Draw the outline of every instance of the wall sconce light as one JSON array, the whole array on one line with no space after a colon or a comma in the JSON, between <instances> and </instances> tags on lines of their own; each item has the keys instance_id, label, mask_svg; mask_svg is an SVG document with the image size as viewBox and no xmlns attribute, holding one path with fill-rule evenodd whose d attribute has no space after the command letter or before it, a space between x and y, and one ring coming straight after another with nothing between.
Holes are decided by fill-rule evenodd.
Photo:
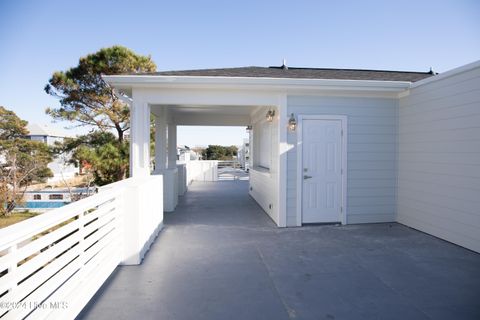
<instances>
[{"instance_id":1,"label":"wall sconce light","mask_svg":"<svg viewBox=\"0 0 480 320\"><path fill-rule=\"evenodd\" d=\"M275 115L275 111L271 109L267 112L266 117L266 118L268 122L272 122Z\"/></svg>"},{"instance_id":2,"label":"wall sconce light","mask_svg":"<svg viewBox=\"0 0 480 320\"><path fill-rule=\"evenodd\" d=\"M293 113L292 112L288 121L288 129L293 132L296 130L297 122Z\"/></svg>"}]
</instances>

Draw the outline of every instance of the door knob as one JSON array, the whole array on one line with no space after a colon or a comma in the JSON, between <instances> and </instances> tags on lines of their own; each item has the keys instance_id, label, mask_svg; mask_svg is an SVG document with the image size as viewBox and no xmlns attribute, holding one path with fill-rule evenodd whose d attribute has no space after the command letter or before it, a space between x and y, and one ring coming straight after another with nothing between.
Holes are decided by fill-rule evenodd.
<instances>
[{"instance_id":1,"label":"door knob","mask_svg":"<svg viewBox=\"0 0 480 320\"><path fill-rule=\"evenodd\" d=\"M304 180L312 178L312 176L305 175L303 176Z\"/></svg>"}]
</instances>

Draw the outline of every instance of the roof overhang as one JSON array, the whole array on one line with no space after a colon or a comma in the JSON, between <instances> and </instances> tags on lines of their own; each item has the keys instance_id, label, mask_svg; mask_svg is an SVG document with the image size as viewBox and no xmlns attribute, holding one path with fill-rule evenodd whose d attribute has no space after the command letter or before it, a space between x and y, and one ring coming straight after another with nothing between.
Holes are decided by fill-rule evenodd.
<instances>
[{"instance_id":1,"label":"roof overhang","mask_svg":"<svg viewBox=\"0 0 480 320\"><path fill-rule=\"evenodd\" d=\"M303 79L281 78L247 77L216 77L172 76L145 75L104 75L103 78L107 83L131 97L133 88L151 88L214 89L248 90L279 91L288 93L303 92L336 91L361 92L367 92L397 95L408 90L412 84L411 82L399 81L357 80L321 79Z\"/></svg>"}]
</instances>

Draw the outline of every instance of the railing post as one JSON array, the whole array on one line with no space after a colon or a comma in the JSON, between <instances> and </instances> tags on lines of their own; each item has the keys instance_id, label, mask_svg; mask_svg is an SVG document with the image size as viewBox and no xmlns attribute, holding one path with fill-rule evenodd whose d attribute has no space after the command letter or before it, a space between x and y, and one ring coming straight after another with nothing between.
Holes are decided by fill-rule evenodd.
<instances>
[{"instance_id":1,"label":"railing post","mask_svg":"<svg viewBox=\"0 0 480 320\"><path fill-rule=\"evenodd\" d=\"M129 185L124 188L124 194L123 198L124 206L124 220L123 218L124 223L122 231L123 233L122 240L123 238L123 256L121 259L121 264L126 265L138 265L141 261L138 252L139 223L140 217L139 215L143 208L143 204L139 202L138 191L138 186L134 185Z\"/></svg>"},{"instance_id":2,"label":"railing post","mask_svg":"<svg viewBox=\"0 0 480 320\"><path fill-rule=\"evenodd\" d=\"M163 223L163 175L157 175L147 178L134 179L134 183L127 186L124 190L123 200L124 204L123 215L123 243L123 254L121 261L121 265L136 265L140 264L146 252L162 227Z\"/></svg>"}]
</instances>

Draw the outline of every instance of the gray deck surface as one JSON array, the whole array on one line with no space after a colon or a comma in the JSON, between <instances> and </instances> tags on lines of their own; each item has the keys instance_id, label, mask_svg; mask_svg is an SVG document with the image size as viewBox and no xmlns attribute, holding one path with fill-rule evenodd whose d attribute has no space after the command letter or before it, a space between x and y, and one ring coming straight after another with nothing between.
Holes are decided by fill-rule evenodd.
<instances>
[{"instance_id":1,"label":"gray deck surface","mask_svg":"<svg viewBox=\"0 0 480 320\"><path fill-rule=\"evenodd\" d=\"M279 229L247 194L248 182L239 180L214 183L194 183L180 202L176 211L166 215L164 228L141 266L120 266L78 318L85 319L190 319L194 320L309 319L480 319L480 255L398 224L380 224L337 226L313 226L298 228Z\"/></svg>"}]
</instances>

